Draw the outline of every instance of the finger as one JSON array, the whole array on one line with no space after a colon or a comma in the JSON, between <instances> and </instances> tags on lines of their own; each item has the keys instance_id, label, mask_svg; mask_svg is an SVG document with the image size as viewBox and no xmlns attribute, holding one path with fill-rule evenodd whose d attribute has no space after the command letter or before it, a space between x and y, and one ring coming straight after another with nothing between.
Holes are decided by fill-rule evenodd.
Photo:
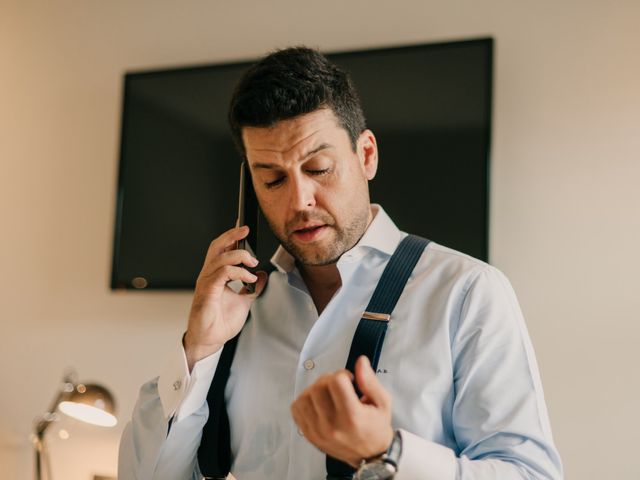
<instances>
[{"instance_id":1,"label":"finger","mask_svg":"<svg viewBox=\"0 0 640 480\"><path fill-rule=\"evenodd\" d=\"M228 282L235 280L239 280L248 283L253 283L259 278L244 268L231 265L226 265L210 273L204 273L199 276L196 285L196 289L202 293L210 293L217 288L224 288Z\"/></svg>"},{"instance_id":2,"label":"finger","mask_svg":"<svg viewBox=\"0 0 640 480\"><path fill-rule=\"evenodd\" d=\"M296 403L294 402L291 407L291 414L298 432L303 434L304 432L304 428L306 427L304 423L304 419L301 414Z\"/></svg>"},{"instance_id":3,"label":"finger","mask_svg":"<svg viewBox=\"0 0 640 480\"><path fill-rule=\"evenodd\" d=\"M209 262L212 258L216 257L225 251L227 251L235 248L237 241L247 236L249 232L249 227L245 225L245 226L229 229L211 242L209 246L205 260L205 264Z\"/></svg>"},{"instance_id":4,"label":"finger","mask_svg":"<svg viewBox=\"0 0 640 480\"><path fill-rule=\"evenodd\" d=\"M266 286L268 281L268 274L264 271L259 271L254 274L258 277L256 281L255 280L255 289L253 293L249 293L246 287L243 287L240 293L247 296L252 297L258 297L262 292ZM247 282L250 283L254 283L254 282Z\"/></svg>"},{"instance_id":5,"label":"finger","mask_svg":"<svg viewBox=\"0 0 640 480\"><path fill-rule=\"evenodd\" d=\"M331 433L333 421L335 417L336 409L328 387L329 381L321 379L310 397L315 416L318 422L318 426L326 433Z\"/></svg>"},{"instance_id":6,"label":"finger","mask_svg":"<svg viewBox=\"0 0 640 480\"><path fill-rule=\"evenodd\" d=\"M258 265L258 261L251 256L251 254L243 250L232 250L234 251L225 253L216 258L213 262L204 266L199 275L197 281L197 287L203 284L206 286L221 286L234 279L239 279L244 282L251 283L257 281L258 277L253 275L248 276L244 274L239 278L239 271L226 269L230 273L236 271L236 275L224 275L224 267L231 267L240 268L251 274L248 270L238 265L246 265L250 267L254 267Z\"/></svg>"},{"instance_id":7,"label":"finger","mask_svg":"<svg viewBox=\"0 0 640 480\"><path fill-rule=\"evenodd\" d=\"M355 373L356 383L359 389L364 395L368 403L383 407L387 406L389 402L388 395L375 373L367 356L362 355L357 360L355 366Z\"/></svg>"},{"instance_id":8,"label":"finger","mask_svg":"<svg viewBox=\"0 0 640 480\"><path fill-rule=\"evenodd\" d=\"M353 375L347 370L342 370L335 373L332 380L328 385L328 389L330 394L338 416L343 415L350 416L354 414L360 404L353 385Z\"/></svg>"},{"instance_id":9,"label":"finger","mask_svg":"<svg viewBox=\"0 0 640 480\"><path fill-rule=\"evenodd\" d=\"M213 258L209 264L208 264L203 268L214 270L225 265L233 265L238 266L242 264L248 267L256 267L259 263L258 259L251 255L251 253L243 249L235 249L230 251L222 253L218 256Z\"/></svg>"},{"instance_id":10,"label":"finger","mask_svg":"<svg viewBox=\"0 0 640 480\"><path fill-rule=\"evenodd\" d=\"M311 441L314 435L312 426L314 423L315 413L308 397L304 393L291 405L291 413L299 431Z\"/></svg>"}]
</instances>

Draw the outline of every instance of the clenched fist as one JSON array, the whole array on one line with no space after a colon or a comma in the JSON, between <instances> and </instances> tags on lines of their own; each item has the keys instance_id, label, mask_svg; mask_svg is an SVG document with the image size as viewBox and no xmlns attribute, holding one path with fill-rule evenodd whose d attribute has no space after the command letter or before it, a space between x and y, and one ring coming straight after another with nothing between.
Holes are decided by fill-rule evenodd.
<instances>
[{"instance_id":1,"label":"clenched fist","mask_svg":"<svg viewBox=\"0 0 640 480\"><path fill-rule=\"evenodd\" d=\"M291 409L294 420L305 437L320 450L355 467L359 465L363 459L371 458L386 451L393 439L393 429L391 425L391 397L378 380L367 357L361 355L355 364L355 381L363 396L359 398L353 386L353 375L346 369L322 376L293 402Z\"/></svg>"}]
</instances>

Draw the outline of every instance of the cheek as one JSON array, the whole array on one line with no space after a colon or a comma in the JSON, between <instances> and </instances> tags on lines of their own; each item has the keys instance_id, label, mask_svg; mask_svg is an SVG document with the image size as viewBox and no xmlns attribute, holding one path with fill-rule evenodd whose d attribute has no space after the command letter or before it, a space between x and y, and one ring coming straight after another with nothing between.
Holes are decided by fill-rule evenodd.
<instances>
[{"instance_id":1,"label":"cheek","mask_svg":"<svg viewBox=\"0 0 640 480\"><path fill-rule=\"evenodd\" d=\"M346 209L351 209L357 206L356 204L361 200L368 190L368 181L364 176L362 171L358 169L352 168L348 175L335 185L331 197L340 200L335 202Z\"/></svg>"},{"instance_id":2,"label":"cheek","mask_svg":"<svg viewBox=\"0 0 640 480\"><path fill-rule=\"evenodd\" d=\"M259 200L259 204L264 215L273 228L280 230L284 228L284 221L285 210L283 201L278 200L277 196L271 197L267 200Z\"/></svg>"}]
</instances>

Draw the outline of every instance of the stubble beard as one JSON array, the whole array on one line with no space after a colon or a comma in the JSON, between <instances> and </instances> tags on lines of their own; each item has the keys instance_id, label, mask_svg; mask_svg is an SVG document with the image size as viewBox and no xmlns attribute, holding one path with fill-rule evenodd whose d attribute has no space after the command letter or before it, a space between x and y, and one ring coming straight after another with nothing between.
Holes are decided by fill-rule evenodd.
<instances>
[{"instance_id":1,"label":"stubble beard","mask_svg":"<svg viewBox=\"0 0 640 480\"><path fill-rule=\"evenodd\" d=\"M326 235L332 232L323 232L323 238L317 242L313 242L303 245L298 244L291 240L289 236L276 229L274 224L267 218L270 228L280 243L287 252L292 255L297 262L305 266L322 266L336 263L343 254L354 246L364 234L368 225L370 207L367 202L366 208L361 209L344 228L337 226L335 220L328 214L314 215L305 213L296 217L295 222L300 223L315 221L325 224L327 228L333 231L333 235Z\"/></svg>"}]
</instances>

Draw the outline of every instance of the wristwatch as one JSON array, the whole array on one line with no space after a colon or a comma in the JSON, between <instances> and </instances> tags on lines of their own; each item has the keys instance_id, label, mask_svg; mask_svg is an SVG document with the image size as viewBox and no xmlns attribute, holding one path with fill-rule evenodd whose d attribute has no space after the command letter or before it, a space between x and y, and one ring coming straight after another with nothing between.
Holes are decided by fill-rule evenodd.
<instances>
[{"instance_id":1,"label":"wristwatch","mask_svg":"<svg viewBox=\"0 0 640 480\"><path fill-rule=\"evenodd\" d=\"M355 480L386 480L393 479L398 470L398 465L402 451L402 438L399 430L396 430L391 444L386 452L378 456L371 459L364 460L356 473Z\"/></svg>"}]
</instances>

